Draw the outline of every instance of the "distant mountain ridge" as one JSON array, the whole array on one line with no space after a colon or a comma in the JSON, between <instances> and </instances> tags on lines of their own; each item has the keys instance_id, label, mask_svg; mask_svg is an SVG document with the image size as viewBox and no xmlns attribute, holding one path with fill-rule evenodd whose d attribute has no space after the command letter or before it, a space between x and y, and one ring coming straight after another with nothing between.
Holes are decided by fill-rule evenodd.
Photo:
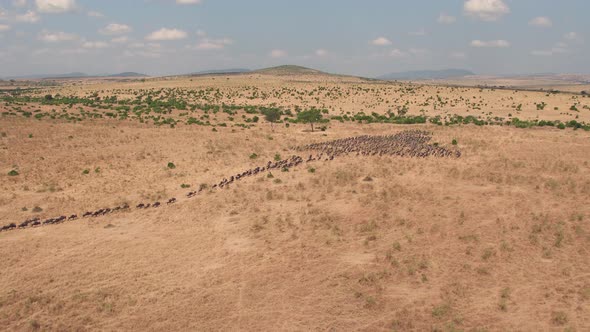
<instances>
[{"instance_id":1,"label":"distant mountain ridge","mask_svg":"<svg viewBox=\"0 0 590 332\"><path fill-rule=\"evenodd\" d=\"M416 80L439 79L444 79L476 75L471 71L463 69L447 69L445 70L432 70L410 71L394 73L387 74L377 77L377 79L386 80Z\"/></svg>"},{"instance_id":2,"label":"distant mountain ridge","mask_svg":"<svg viewBox=\"0 0 590 332\"><path fill-rule=\"evenodd\" d=\"M232 68L228 69L218 69L206 70L195 72L188 75L210 75L229 74L234 74L251 72L251 70L250 69L240 68Z\"/></svg>"},{"instance_id":3,"label":"distant mountain ridge","mask_svg":"<svg viewBox=\"0 0 590 332\"><path fill-rule=\"evenodd\" d=\"M279 66L260 69L251 72L254 73L261 74L278 75L290 75L313 74L327 74L319 70L314 69L296 65L283 65Z\"/></svg>"},{"instance_id":4,"label":"distant mountain ridge","mask_svg":"<svg viewBox=\"0 0 590 332\"><path fill-rule=\"evenodd\" d=\"M149 76L144 74L133 72L126 72L114 74L96 75L89 75L85 73L79 72L71 72L73 73L59 74L47 74L29 75L6 77L2 79L48 79L71 78L76 78L99 77L110 77L114 78L119 77L147 77Z\"/></svg>"}]
</instances>

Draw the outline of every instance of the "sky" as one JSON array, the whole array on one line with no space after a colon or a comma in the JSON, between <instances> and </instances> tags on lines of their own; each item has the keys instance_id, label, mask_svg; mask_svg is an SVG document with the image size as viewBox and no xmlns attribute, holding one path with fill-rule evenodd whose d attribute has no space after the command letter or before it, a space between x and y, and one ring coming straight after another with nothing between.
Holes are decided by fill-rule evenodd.
<instances>
[{"instance_id":1,"label":"sky","mask_svg":"<svg viewBox=\"0 0 590 332\"><path fill-rule=\"evenodd\" d=\"M393 72L416 70L467 69L481 75L503 75L545 73L590 74L590 1L583 0L0 0L0 77L78 72L101 74L131 71L155 75L183 74L213 69L242 68L255 69L285 64L295 64L331 72L371 77Z\"/></svg>"}]
</instances>

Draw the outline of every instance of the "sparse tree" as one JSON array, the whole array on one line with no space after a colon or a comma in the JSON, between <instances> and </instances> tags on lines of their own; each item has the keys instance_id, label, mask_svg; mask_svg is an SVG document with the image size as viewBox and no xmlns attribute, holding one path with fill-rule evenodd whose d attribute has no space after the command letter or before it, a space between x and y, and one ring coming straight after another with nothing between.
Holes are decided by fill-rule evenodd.
<instances>
[{"instance_id":1,"label":"sparse tree","mask_svg":"<svg viewBox=\"0 0 590 332\"><path fill-rule=\"evenodd\" d=\"M274 132L274 129L273 124L279 121L281 116L281 111L277 109L272 108L264 111L263 114L265 118L266 121L270 122L271 126L271 128Z\"/></svg>"},{"instance_id":2,"label":"sparse tree","mask_svg":"<svg viewBox=\"0 0 590 332\"><path fill-rule=\"evenodd\" d=\"M322 115L320 110L318 109L309 109L298 113L297 117L298 121L302 122L303 123L308 123L311 125L312 133L314 130L314 123L320 122L321 121L323 116Z\"/></svg>"}]
</instances>

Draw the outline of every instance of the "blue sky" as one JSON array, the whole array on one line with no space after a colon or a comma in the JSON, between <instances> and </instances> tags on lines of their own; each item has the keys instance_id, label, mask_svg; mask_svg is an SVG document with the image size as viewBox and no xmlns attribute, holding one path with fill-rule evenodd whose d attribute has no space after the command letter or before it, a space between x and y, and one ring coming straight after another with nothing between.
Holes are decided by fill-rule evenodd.
<instances>
[{"instance_id":1,"label":"blue sky","mask_svg":"<svg viewBox=\"0 0 590 332\"><path fill-rule=\"evenodd\" d=\"M52 74L78 71L94 74L134 71L157 75L175 74L222 68L259 68L283 64L296 64L333 72L367 76L375 76L390 72L427 69L464 68L480 74L520 74L545 72L590 74L590 40L590 1L584 0L332 0L10 0L0 0L0 77L33 74Z\"/></svg>"}]
</instances>

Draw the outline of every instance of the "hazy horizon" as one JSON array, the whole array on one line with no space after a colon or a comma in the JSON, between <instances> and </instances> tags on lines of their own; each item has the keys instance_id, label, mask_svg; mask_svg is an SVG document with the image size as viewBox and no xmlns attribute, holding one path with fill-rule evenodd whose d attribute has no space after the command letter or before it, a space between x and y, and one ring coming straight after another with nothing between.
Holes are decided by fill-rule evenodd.
<instances>
[{"instance_id":1,"label":"hazy horizon","mask_svg":"<svg viewBox=\"0 0 590 332\"><path fill-rule=\"evenodd\" d=\"M521 75L547 73L590 74L586 59L590 53L584 35L590 28L583 15L590 10L590 3L580 0L556 1L546 0L461 0L394 2L377 0L362 2L352 0L315 2L308 0L292 2L286 0L241 2L229 0L145 0L128 1L38 0L0 0L0 77L51 75L81 72L91 75L136 72L154 76L184 74L202 71L236 68L257 69L287 64L299 65L333 73L372 77L389 73L422 70L466 69L481 75Z\"/></svg>"}]
</instances>

